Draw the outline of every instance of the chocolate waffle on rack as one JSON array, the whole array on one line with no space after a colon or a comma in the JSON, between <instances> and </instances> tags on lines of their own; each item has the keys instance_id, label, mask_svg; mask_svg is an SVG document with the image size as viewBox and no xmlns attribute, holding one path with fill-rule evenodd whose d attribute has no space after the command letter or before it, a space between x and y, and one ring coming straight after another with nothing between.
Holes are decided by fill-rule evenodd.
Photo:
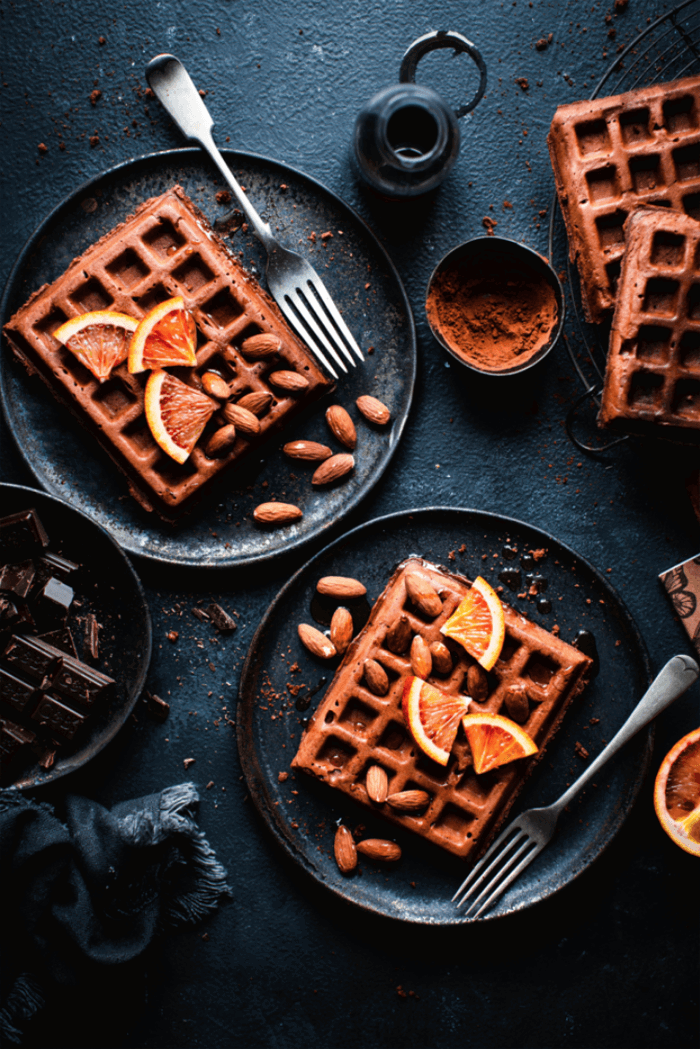
<instances>
[{"instance_id":1,"label":"chocolate waffle on rack","mask_svg":"<svg viewBox=\"0 0 700 1049\"><path fill-rule=\"evenodd\" d=\"M350 796L385 817L471 863L485 849L561 721L570 702L583 688L592 662L586 655L505 606L506 636L500 658L487 677L486 695L472 709L511 716L514 696L523 710L519 721L538 746L538 753L478 776L474 773L470 749L461 727L446 768L426 757L412 740L400 706L405 678L412 673L409 651L412 636L420 633L429 644L446 640L439 631L467 593L469 581L419 558L410 558L400 564L372 609L368 622L347 651L326 694L304 734L292 764ZM413 790L426 791L430 799L420 812L399 812L388 803L374 804L366 791L367 771L377 764L388 774L390 794ZM447 641L454 666L445 676L434 673L427 679L448 694L465 694L467 672L474 663L459 644ZM419 609L407 595L406 577L416 572L439 594L442 610L432 618ZM371 691L363 671L368 658L383 665L390 683L384 696ZM404 615L410 628L399 642L389 632Z\"/></svg>"},{"instance_id":2,"label":"chocolate waffle on rack","mask_svg":"<svg viewBox=\"0 0 700 1049\"><path fill-rule=\"evenodd\" d=\"M4 328L13 351L30 373L37 373L55 396L87 427L127 477L130 490L141 505L169 521L178 517L211 481L240 462L242 458L333 385L284 320L274 301L232 255L206 218L178 185L141 205L133 215L94 244L55 281L37 290ZM196 322L199 340L196 368L176 371L188 384L201 388L200 375L206 370L222 374L229 386L232 404L251 393L263 394L264 407L257 407L261 430L254 436L237 435L234 445L214 459L203 451L213 431L227 422L220 412L213 417L186 462L180 465L159 448L149 430L144 411L144 389L148 373L130 375L125 361L102 384L52 335L67 319L88 311L109 309L142 319L155 305L180 295ZM240 347L248 337L260 334L276 335L282 343L277 355L260 360L248 359ZM303 390L284 389L269 377L279 371L297 373L309 381Z\"/></svg>"},{"instance_id":3,"label":"chocolate waffle on rack","mask_svg":"<svg viewBox=\"0 0 700 1049\"><path fill-rule=\"evenodd\" d=\"M630 216L626 228L627 247L623 262L618 299L613 321L599 421L602 426L639 433L649 433L694 442L700 440L700 223L684 214L666 209L648 207L639 209Z\"/></svg>"},{"instance_id":4,"label":"chocolate waffle on rack","mask_svg":"<svg viewBox=\"0 0 700 1049\"><path fill-rule=\"evenodd\" d=\"M587 319L598 323L614 308L625 241L624 222L631 211L642 204L657 204L700 218L700 77L689 77L669 83L657 84L612 97L558 106L547 138L557 191L567 231L571 261L578 265L583 306Z\"/></svg>"}]
</instances>

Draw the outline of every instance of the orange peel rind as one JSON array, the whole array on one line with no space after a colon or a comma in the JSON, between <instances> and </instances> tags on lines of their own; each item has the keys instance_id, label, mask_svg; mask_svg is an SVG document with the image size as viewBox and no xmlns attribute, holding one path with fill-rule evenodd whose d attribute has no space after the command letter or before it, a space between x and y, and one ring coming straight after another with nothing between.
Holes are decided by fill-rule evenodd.
<instances>
[{"instance_id":1,"label":"orange peel rind","mask_svg":"<svg viewBox=\"0 0 700 1049\"><path fill-rule=\"evenodd\" d=\"M459 642L472 657L486 670L491 670L500 655L505 637L505 618L501 602L497 594L486 580L479 576L474 581L469 591L453 614L440 629L443 634Z\"/></svg>"}]
</instances>

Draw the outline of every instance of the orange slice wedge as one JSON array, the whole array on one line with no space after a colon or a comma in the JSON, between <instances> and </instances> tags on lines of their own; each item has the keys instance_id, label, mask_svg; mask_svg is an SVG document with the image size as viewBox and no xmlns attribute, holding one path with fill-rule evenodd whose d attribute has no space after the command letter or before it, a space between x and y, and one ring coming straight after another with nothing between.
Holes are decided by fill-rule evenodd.
<instances>
[{"instance_id":1,"label":"orange slice wedge","mask_svg":"<svg viewBox=\"0 0 700 1049\"><path fill-rule=\"evenodd\" d=\"M153 371L146 384L145 393L145 409L147 421L154 438L163 451L179 463L185 462L203 431L209 419L219 406L211 399L163 370Z\"/></svg>"},{"instance_id":2,"label":"orange slice wedge","mask_svg":"<svg viewBox=\"0 0 700 1049\"><path fill-rule=\"evenodd\" d=\"M663 760L655 781L654 794L655 811L663 829L676 844L692 855L700 856L700 729L696 729L682 738L669 752Z\"/></svg>"},{"instance_id":3,"label":"orange slice wedge","mask_svg":"<svg viewBox=\"0 0 700 1049\"><path fill-rule=\"evenodd\" d=\"M59 327L53 334L102 384L109 376L113 368L126 359L131 338L138 326L137 320L125 314L107 310L87 312L71 319Z\"/></svg>"},{"instance_id":4,"label":"orange slice wedge","mask_svg":"<svg viewBox=\"0 0 700 1049\"><path fill-rule=\"evenodd\" d=\"M402 709L412 737L424 753L443 766L447 764L461 720L469 708L471 701L467 696L446 694L436 687L415 676L408 676L404 684L402 703Z\"/></svg>"},{"instance_id":5,"label":"orange slice wedge","mask_svg":"<svg viewBox=\"0 0 700 1049\"><path fill-rule=\"evenodd\" d=\"M489 670L494 666L501 652L505 636L505 621L503 607L498 596L490 585L481 577L477 577L466 596L452 615L442 627L441 632L459 642L473 658L477 660L484 669Z\"/></svg>"},{"instance_id":6,"label":"orange slice wedge","mask_svg":"<svg viewBox=\"0 0 700 1049\"><path fill-rule=\"evenodd\" d=\"M196 366L196 327L193 317L184 307L184 299L179 296L170 299L153 308L141 321L135 331L128 352L129 362L128 366L131 373L139 373L149 369L155 370L170 366Z\"/></svg>"},{"instance_id":7,"label":"orange slice wedge","mask_svg":"<svg viewBox=\"0 0 700 1049\"><path fill-rule=\"evenodd\" d=\"M462 721L471 749L475 773L480 774L520 758L530 756L537 752L538 748L531 737L517 724L503 715L484 713L465 714Z\"/></svg>"}]
</instances>

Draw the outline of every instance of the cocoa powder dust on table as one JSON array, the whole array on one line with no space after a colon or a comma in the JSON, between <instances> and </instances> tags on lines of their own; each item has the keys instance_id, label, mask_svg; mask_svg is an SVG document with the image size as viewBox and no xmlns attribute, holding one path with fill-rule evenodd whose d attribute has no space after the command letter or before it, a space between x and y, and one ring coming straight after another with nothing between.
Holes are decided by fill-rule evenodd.
<instances>
[{"instance_id":1,"label":"cocoa powder dust on table","mask_svg":"<svg viewBox=\"0 0 700 1049\"><path fill-rule=\"evenodd\" d=\"M516 267L486 259L457 261L438 273L432 283L426 306L429 322L456 355L477 369L492 372L504 371L525 363L548 343L557 321L558 309L554 289L535 272L529 273L527 267Z\"/></svg>"}]
</instances>

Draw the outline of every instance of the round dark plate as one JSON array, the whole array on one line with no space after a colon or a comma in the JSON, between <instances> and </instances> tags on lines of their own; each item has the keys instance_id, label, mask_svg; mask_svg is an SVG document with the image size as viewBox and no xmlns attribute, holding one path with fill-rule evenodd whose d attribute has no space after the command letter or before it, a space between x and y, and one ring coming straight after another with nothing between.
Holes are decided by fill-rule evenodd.
<instances>
[{"instance_id":1,"label":"round dark plate","mask_svg":"<svg viewBox=\"0 0 700 1049\"><path fill-rule=\"evenodd\" d=\"M280 846L321 885L364 909L410 922L444 925L487 920L523 909L553 894L584 871L612 839L630 810L650 762L652 731L641 732L608 764L561 818L557 836L482 919L464 919L449 901L466 874L461 860L386 822L340 792L288 768L298 746L304 722L325 692L322 686L307 713L297 713L293 696L300 684L314 689L325 675L329 683L336 666L313 659L297 638L297 623L312 622L310 607L318 578L328 574L356 576L366 584L370 603L380 595L398 561L416 554L471 578L481 574L498 586L499 571L520 566L523 553L544 548L548 553L536 568L545 578L552 612L538 612L535 602L504 589L503 598L547 630L558 624L562 638L571 642L582 628L594 634L600 659L600 672L573 703L560 730L517 801L512 816L532 806L552 803L585 767L574 748L580 742L594 757L629 715L650 682L650 667L646 648L628 611L604 578L583 559L548 534L512 519L470 509L429 508L389 515L356 528L321 551L293 576L270 606L252 642L242 674L238 712L238 744L244 772L255 805ZM361 862L362 876L343 877L333 858L333 837L339 820L353 828L364 824L364 836L395 839L404 851L401 861L390 871L371 861ZM517 559L504 560L504 546L518 547ZM281 783L278 774L289 771Z\"/></svg>"},{"instance_id":2,"label":"round dark plate","mask_svg":"<svg viewBox=\"0 0 700 1049\"><path fill-rule=\"evenodd\" d=\"M101 626L99 637L100 661L96 667L115 679L116 686L109 702L96 709L84 731L71 743L59 748L54 765L46 771L38 764L24 765L14 786L20 788L36 787L51 782L80 767L93 758L110 742L129 717L143 688L150 661L152 640L150 614L141 584L130 562L107 532L83 514L57 498L26 487L2 483L0 487L0 517L24 510L35 509L49 537L49 550L62 555L80 566L71 582L80 605L72 609L68 621L80 657L83 630L78 618L92 612Z\"/></svg>"},{"instance_id":3,"label":"round dark plate","mask_svg":"<svg viewBox=\"0 0 700 1049\"><path fill-rule=\"evenodd\" d=\"M385 471L401 436L411 403L416 367L416 346L413 319L400 277L382 246L356 213L320 183L286 165L251 154L223 150L225 158L258 209L291 247L298 247L318 271L366 356L365 363L341 376L336 392L285 431L284 439L312 438L336 446L323 417L328 403L343 403L357 420L356 470L347 482L327 491L311 489L311 467L283 457L279 437L253 456L237 475L230 475L174 528L142 510L128 494L126 481L90 435L52 397L40 381L30 379L8 351L0 359L0 395L8 425L27 465L43 489L65 498L106 528L128 552L166 562L204 567L242 565L266 560L310 541L356 507ZM76 256L130 215L140 203L179 182L216 227L224 228L233 206L217 204L213 167L199 149L181 149L138 158L114 168L74 192L53 211L30 238L12 271L0 307L0 323L5 324L35 289L59 276ZM256 526L251 515L255 505L274 497L301 506L305 515L299 523L270 532ZM382 399L392 411L391 425L382 431L367 425L353 406L357 397L368 392ZM239 230L229 241L248 269L262 279L266 257L256 238ZM334 236L323 242L321 235L329 230Z\"/></svg>"}]
</instances>

